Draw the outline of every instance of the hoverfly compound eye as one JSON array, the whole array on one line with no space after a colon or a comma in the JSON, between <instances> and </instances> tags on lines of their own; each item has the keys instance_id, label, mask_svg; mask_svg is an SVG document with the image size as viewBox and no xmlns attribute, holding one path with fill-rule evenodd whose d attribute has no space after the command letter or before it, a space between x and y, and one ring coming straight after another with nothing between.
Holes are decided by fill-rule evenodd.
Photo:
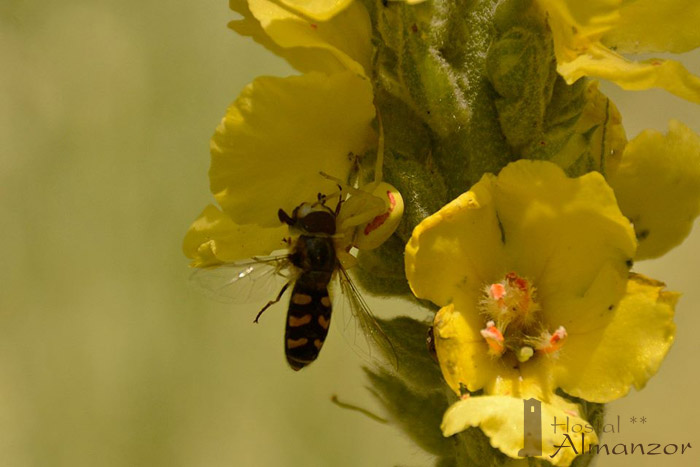
<instances>
[{"instance_id":1,"label":"hoverfly compound eye","mask_svg":"<svg viewBox=\"0 0 700 467\"><path fill-rule=\"evenodd\" d=\"M313 211L299 220L303 228L307 233L316 234L334 235L336 230L336 219L333 213L325 211Z\"/></svg>"},{"instance_id":2,"label":"hoverfly compound eye","mask_svg":"<svg viewBox=\"0 0 700 467\"><path fill-rule=\"evenodd\" d=\"M359 226L355 242L355 246L359 249L371 249L376 248L386 241L395 231L402 217L404 209L404 204L401 195L397 189L386 182L382 182L373 190L372 195L382 199L385 205L385 211L375 217L369 222L363 226Z\"/></svg>"}]
</instances>

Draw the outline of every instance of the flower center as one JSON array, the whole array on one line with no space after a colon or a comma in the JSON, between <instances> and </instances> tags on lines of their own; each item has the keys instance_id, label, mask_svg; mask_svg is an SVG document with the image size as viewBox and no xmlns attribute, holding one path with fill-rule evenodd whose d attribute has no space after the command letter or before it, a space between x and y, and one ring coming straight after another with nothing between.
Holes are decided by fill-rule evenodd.
<instances>
[{"instance_id":1,"label":"flower center","mask_svg":"<svg viewBox=\"0 0 700 467\"><path fill-rule=\"evenodd\" d=\"M509 272L501 282L486 285L483 289L483 294L480 304L480 310L486 318L486 327L480 331L489 347L489 353L496 357L500 357L507 353L512 353L519 362L526 362L536 354L553 354L562 347L567 336L567 332L563 326L559 326L556 330L549 330L543 320L540 306L537 301L536 290L529 281L514 272Z\"/></svg>"}]
</instances>

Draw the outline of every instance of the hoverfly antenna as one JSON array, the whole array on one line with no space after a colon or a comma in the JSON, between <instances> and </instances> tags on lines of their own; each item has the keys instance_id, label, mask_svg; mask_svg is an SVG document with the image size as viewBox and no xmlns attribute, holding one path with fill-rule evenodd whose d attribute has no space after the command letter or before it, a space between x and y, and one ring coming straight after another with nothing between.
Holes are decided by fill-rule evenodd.
<instances>
[{"instance_id":1,"label":"hoverfly antenna","mask_svg":"<svg viewBox=\"0 0 700 467\"><path fill-rule=\"evenodd\" d=\"M279 209L278 212L278 217L280 221L281 222L288 225L293 226L295 222L293 218L288 215L283 209Z\"/></svg>"}]
</instances>

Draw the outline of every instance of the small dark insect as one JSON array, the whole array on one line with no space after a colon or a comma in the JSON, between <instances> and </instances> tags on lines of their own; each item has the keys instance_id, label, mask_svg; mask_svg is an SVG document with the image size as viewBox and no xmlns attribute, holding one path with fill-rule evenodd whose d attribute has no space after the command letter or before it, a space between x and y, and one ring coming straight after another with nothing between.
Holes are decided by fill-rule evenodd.
<instances>
[{"instance_id":1,"label":"small dark insect","mask_svg":"<svg viewBox=\"0 0 700 467\"><path fill-rule=\"evenodd\" d=\"M426 339L426 345L428 352L435 361L435 362L439 362L436 351L435 344L434 333L434 329L432 325L428 329Z\"/></svg>"}]
</instances>

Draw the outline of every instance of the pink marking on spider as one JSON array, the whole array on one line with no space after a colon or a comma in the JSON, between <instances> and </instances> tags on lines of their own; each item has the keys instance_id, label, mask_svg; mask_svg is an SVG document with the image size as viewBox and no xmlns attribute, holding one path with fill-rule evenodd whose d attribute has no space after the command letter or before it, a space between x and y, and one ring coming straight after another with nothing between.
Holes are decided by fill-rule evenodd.
<instances>
[{"instance_id":1,"label":"pink marking on spider","mask_svg":"<svg viewBox=\"0 0 700 467\"><path fill-rule=\"evenodd\" d=\"M393 194L389 191L387 191L387 196L389 200L389 206L388 211L382 214L377 216L371 221L366 226L364 230L364 235L369 235L370 233L378 228L389 218L390 214L394 209L396 205L396 200Z\"/></svg>"},{"instance_id":2,"label":"pink marking on spider","mask_svg":"<svg viewBox=\"0 0 700 467\"><path fill-rule=\"evenodd\" d=\"M396 201L395 197L391 191L387 191L387 196L389 200L389 207L388 212L392 212L394 209L396 205Z\"/></svg>"},{"instance_id":3,"label":"pink marking on spider","mask_svg":"<svg viewBox=\"0 0 700 467\"><path fill-rule=\"evenodd\" d=\"M390 215L389 211L375 217L371 222L367 224L364 230L364 235L369 235L373 231L380 227L386 220Z\"/></svg>"}]
</instances>

